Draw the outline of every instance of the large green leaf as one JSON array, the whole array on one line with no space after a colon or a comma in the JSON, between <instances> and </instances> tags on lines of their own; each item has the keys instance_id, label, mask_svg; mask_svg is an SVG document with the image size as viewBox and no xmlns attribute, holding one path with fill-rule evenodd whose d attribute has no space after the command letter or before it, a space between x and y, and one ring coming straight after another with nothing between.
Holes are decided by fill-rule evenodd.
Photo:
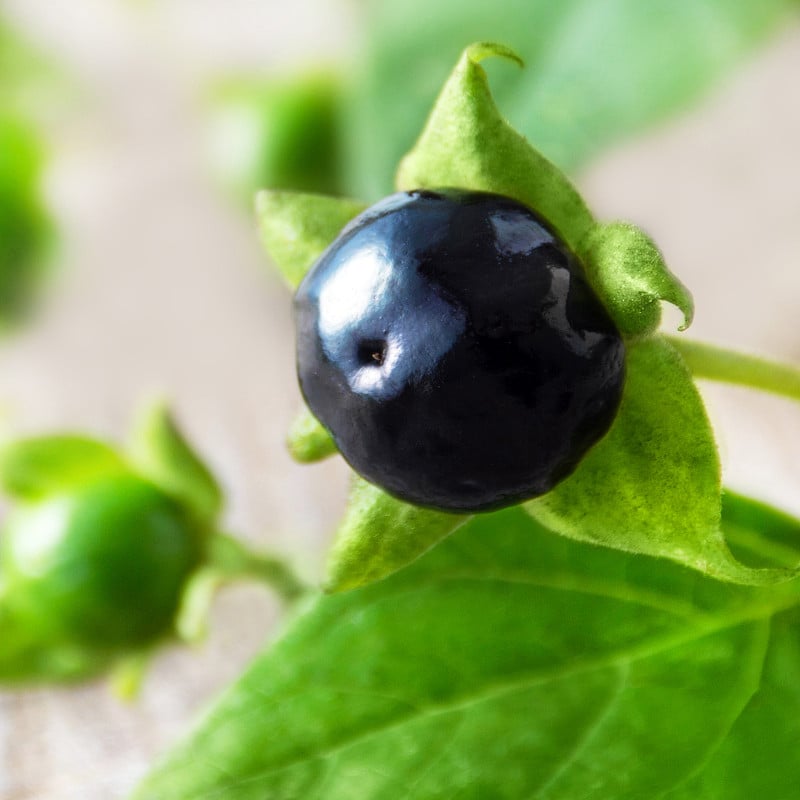
<instances>
[{"instance_id":1,"label":"large green leaf","mask_svg":"<svg viewBox=\"0 0 800 800\"><path fill-rule=\"evenodd\" d=\"M591 0L499 0L489 3L478 0L412 0L396 3L368 0L367 49L349 105L345 142L349 148L347 191L372 200L390 191L393 165L412 144L445 77L462 49L470 42L489 39L506 43L521 55L529 67L522 77L501 66L493 77L499 102L514 126L562 168L573 169L615 142L689 105L788 18L796 4L789 0Z\"/></svg>"},{"instance_id":2,"label":"large green leaf","mask_svg":"<svg viewBox=\"0 0 800 800\"><path fill-rule=\"evenodd\" d=\"M667 561L626 554L553 536L517 508L475 518L413 565L380 583L350 593L319 599L213 708L193 735L146 780L135 796L139 800L318 798L328 800L449 797L570 800L654 799L689 777L714 754L758 694L765 654L780 646L769 625L800 603L800 582L758 589L721 583ZM800 685L800 662L784 659L782 681ZM754 536L771 528L770 511L756 506ZM769 731L788 755L795 726ZM733 507L748 509L747 502L733 497ZM794 522L795 541L800 544L800 523ZM760 692L770 691L769 671Z\"/></svg>"},{"instance_id":3,"label":"large green leaf","mask_svg":"<svg viewBox=\"0 0 800 800\"><path fill-rule=\"evenodd\" d=\"M797 631L800 626L800 611L795 608L774 617L770 626L770 640L763 670L760 689L754 695L720 747L709 760L701 772L664 796L663 800L751 800L758 797L767 800L796 800L800 784L800 638Z\"/></svg>"},{"instance_id":4,"label":"large green leaf","mask_svg":"<svg viewBox=\"0 0 800 800\"><path fill-rule=\"evenodd\" d=\"M753 696L724 741L699 773L664 796L663 800L745 800L758 797L768 800L795 800L800 782L800 662L800 609L794 606L771 618L770 637L759 689ZM727 494L723 499L726 538L739 557L760 565L795 564L800 556L800 539L796 520L738 496Z\"/></svg>"}]
</instances>

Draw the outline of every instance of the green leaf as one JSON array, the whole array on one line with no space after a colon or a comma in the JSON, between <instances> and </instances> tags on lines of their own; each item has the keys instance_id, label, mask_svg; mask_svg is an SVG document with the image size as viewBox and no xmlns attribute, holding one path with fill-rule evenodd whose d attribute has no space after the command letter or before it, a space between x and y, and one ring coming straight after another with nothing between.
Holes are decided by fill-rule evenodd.
<instances>
[{"instance_id":1,"label":"green leaf","mask_svg":"<svg viewBox=\"0 0 800 800\"><path fill-rule=\"evenodd\" d=\"M771 800L793 800L800 777L800 761L797 757L797 745L800 740L800 610L795 605L773 616L770 625L770 638L759 687L725 738L700 771L665 796L663 800L749 800L755 796ZM727 492L723 499L723 515L726 537L741 558L760 565L792 565L800 559L800 533L797 520L770 507Z\"/></svg>"},{"instance_id":2,"label":"green leaf","mask_svg":"<svg viewBox=\"0 0 800 800\"><path fill-rule=\"evenodd\" d=\"M135 424L129 447L130 459L140 473L188 506L200 520L210 523L219 515L223 501L222 491L213 475L182 434L165 404L157 402L145 408Z\"/></svg>"},{"instance_id":3,"label":"green leaf","mask_svg":"<svg viewBox=\"0 0 800 800\"><path fill-rule=\"evenodd\" d=\"M664 339L657 337L629 344L627 355L627 378L619 414L607 436L588 453L575 472L546 495L526 503L525 507L541 524L565 536L637 553L668 558L723 580L757 585L791 578L798 573L795 569L751 569L733 559L720 528L720 469L713 434L701 399L680 356Z\"/></svg>"},{"instance_id":4,"label":"green leaf","mask_svg":"<svg viewBox=\"0 0 800 800\"><path fill-rule=\"evenodd\" d=\"M27 500L34 500L84 484L96 479L126 472L130 472L130 468L113 448L103 442L80 435L65 434L24 439L13 442L0 449L0 482L5 492L14 497Z\"/></svg>"},{"instance_id":5,"label":"green leaf","mask_svg":"<svg viewBox=\"0 0 800 800\"><path fill-rule=\"evenodd\" d=\"M397 499L359 477L354 475L352 490L344 517L339 526L332 550L329 557L325 590L331 592L347 591L382 579L413 562L461 525L469 517L414 506Z\"/></svg>"},{"instance_id":6,"label":"green leaf","mask_svg":"<svg viewBox=\"0 0 800 800\"><path fill-rule=\"evenodd\" d=\"M415 147L400 163L397 176L397 187L404 190L421 188L456 187L494 192L514 198L543 215L567 241L576 246L593 226L593 218L577 191L563 174L539 153L505 121L495 105L481 61L491 55L519 61L514 53L501 45L479 42L467 48L443 89Z\"/></svg>"},{"instance_id":7,"label":"green leaf","mask_svg":"<svg viewBox=\"0 0 800 800\"><path fill-rule=\"evenodd\" d=\"M321 460L338 453L338 449L330 434L305 405L292 422L287 437L287 443L290 454L297 461L301 463L311 463Z\"/></svg>"},{"instance_id":8,"label":"green leaf","mask_svg":"<svg viewBox=\"0 0 800 800\"><path fill-rule=\"evenodd\" d=\"M365 209L365 205L356 201L320 195L275 191L260 191L256 198L256 210L262 242L268 254L288 285L293 289L297 287L309 269L350 220Z\"/></svg>"},{"instance_id":9,"label":"green leaf","mask_svg":"<svg viewBox=\"0 0 800 800\"><path fill-rule=\"evenodd\" d=\"M726 489L722 498L722 506L726 540L733 554L741 561L749 566L764 567L794 567L800 560L800 540L797 520L789 515L778 511L765 504L749 499Z\"/></svg>"},{"instance_id":10,"label":"green leaf","mask_svg":"<svg viewBox=\"0 0 800 800\"><path fill-rule=\"evenodd\" d=\"M797 0L653 0L643 3L638 0L498 0L488 3L483 0L406 0L401 4L368 0L366 54L347 105L345 143L349 149L347 189L357 196L376 199L390 191L393 166L413 143L451 66L467 43L484 39L508 43L529 66L522 75L501 68L491 74L498 103L513 125L559 166L572 172L609 147L694 103L796 12Z\"/></svg>"},{"instance_id":11,"label":"green leaf","mask_svg":"<svg viewBox=\"0 0 800 800\"><path fill-rule=\"evenodd\" d=\"M800 639L798 635L800 612L794 609L775 616L770 627L770 638L760 686L720 746L713 754L700 773L664 796L663 800L750 800L756 797L768 800L794 800L800 780L800 761L797 748L800 741Z\"/></svg>"},{"instance_id":12,"label":"green leaf","mask_svg":"<svg viewBox=\"0 0 800 800\"><path fill-rule=\"evenodd\" d=\"M629 338L653 333L661 322L661 301L671 302L684 313L684 321L679 330L685 330L691 323L694 309L691 294L668 269L658 248L644 232L629 223L618 222L605 225L596 225L580 245L579 251L585 265L590 282L623 335Z\"/></svg>"},{"instance_id":13,"label":"green leaf","mask_svg":"<svg viewBox=\"0 0 800 800\"><path fill-rule=\"evenodd\" d=\"M476 517L409 568L380 583L347 594L321 598L228 691L193 733L139 788L135 800L309 798L374 800L449 797L566 800L627 800L659 797L702 767L751 704L774 645L770 625L800 602L799 582L758 589L721 583L672 563L590 546L550 534L518 508ZM774 768L796 770L796 724L768 730L787 759ZM800 685L800 662L784 662L783 692ZM739 753L741 773L750 760ZM773 798L761 792L738 795Z\"/></svg>"}]
</instances>

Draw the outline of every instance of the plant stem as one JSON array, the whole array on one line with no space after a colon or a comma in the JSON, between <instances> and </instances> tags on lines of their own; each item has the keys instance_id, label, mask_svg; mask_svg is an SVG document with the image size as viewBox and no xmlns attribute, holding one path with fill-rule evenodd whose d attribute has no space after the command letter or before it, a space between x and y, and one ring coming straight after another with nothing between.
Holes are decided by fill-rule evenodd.
<instances>
[{"instance_id":1,"label":"plant stem","mask_svg":"<svg viewBox=\"0 0 800 800\"><path fill-rule=\"evenodd\" d=\"M694 377L744 386L776 394L800 401L800 368L766 360L756 356L748 355L707 344L675 337L667 337L668 341L680 352Z\"/></svg>"},{"instance_id":2,"label":"plant stem","mask_svg":"<svg viewBox=\"0 0 800 800\"><path fill-rule=\"evenodd\" d=\"M292 602L308 592L308 588L295 574L289 565L280 558L253 552L240 539L219 532L211 538L210 563L223 579L246 577L255 579L267 585L286 602Z\"/></svg>"}]
</instances>

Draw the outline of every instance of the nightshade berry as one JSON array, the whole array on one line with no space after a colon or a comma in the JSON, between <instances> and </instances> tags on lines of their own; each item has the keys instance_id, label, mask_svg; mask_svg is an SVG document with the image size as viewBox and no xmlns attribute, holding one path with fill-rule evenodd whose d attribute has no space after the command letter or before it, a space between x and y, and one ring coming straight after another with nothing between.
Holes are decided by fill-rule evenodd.
<instances>
[{"instance_id":1,"label":"nightshade berry","mask_svg":"<svg viewBox=\"0 0 800 800\"><path fill-rule=\"evenodd\" d=\"M124 652L153 643L172 629L182 587L201 559L202 533L181 504L149 482L135 475L122 474L108 477L14 508L3 531L0 553L0 580L7 589L6 599L25 622L28 630L38 632L41 640L96 648L110 652Z\"/></svg>"},{"instance_id":2,"label":"nightshade berry","mask_svg":"<svg viewBox=\"0 0 800 800\"><path fill-rule=\"evenodd\" d=\"M364 478L407 502L447 511L481 511L495 509L545 493L573 470L590 447L608 431L619 405L624 377L624 347L620 334L588 284L579 261L544 220L517 201L495 194L446 189L392 194L348 224L307 275L295 296L299 385L311 410L329 431L346 460Z\"/></svg>"}]
</instances>

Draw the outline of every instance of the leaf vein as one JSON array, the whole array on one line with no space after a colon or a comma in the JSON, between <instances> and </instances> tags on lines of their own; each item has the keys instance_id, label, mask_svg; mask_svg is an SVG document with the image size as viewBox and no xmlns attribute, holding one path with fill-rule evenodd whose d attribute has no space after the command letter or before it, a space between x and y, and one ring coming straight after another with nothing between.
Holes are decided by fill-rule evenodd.
<instances>
[{"instance_id":1,"label":"leaf vein","mask_svg":"<svg viewBox=\"0 0 800 800\"><path fill-rule=\"evenodd\" d=\"M646 643L650 646L639 645L614 653L607 653L598 658L576 663L567 669L536 670L516 678L487 685L484 690L465 697L455 697L442 702L420 707L419 713L409 713L387 720L344 739L325 750L321 750L310 757L304 755L222 787L220 791L260 781L305 763L329 757L378 735L430 717L460 711L547 683L603 669L618 668L627 663L649 658L675 647L681 647L706 637L752 623L759 620L758 616L745 615L741 618L724 620L715 625L703 626L691 631L682 631L675 635L661 637L659 641ZM767 614L776 613L772 609Z\"/></svg>"}]
</instances>

